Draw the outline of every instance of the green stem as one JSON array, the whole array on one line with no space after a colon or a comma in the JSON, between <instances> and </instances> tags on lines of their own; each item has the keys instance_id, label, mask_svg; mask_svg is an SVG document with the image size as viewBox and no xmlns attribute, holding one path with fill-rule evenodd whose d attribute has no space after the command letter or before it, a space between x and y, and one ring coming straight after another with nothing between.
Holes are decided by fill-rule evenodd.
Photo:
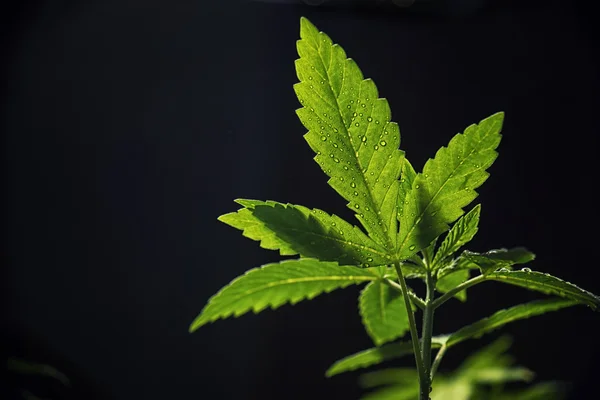
<instances>
[{"instance_id":1,"label":"green stem","mask_svg":"<svg viewBox=\"0 0 600 400\"><path fill-rule=\"evenodd\" d=\"M436 373L440 363L445 353L448 348L445 344L439 350L435 358L431 367L430 375L430 379L433 381L434 377Z\"/></svg>"},{"instance_id":2,"label":"green stem","mask_svg":"<svg viewBox=\"0 0 600 400\"><path fill-rule=\"evenodd\" d=\"M432 308L436 309L448 300L452 298L456 294L461 291L484 281L488 279L483 275L478 276L468 280L457 286L438 298L432 303Z\"/></svg>"},{"instance_id":3,"label":"green stem","mask_svg":"<svg viewBox=\"0 0 600 400\"><path fill-rule=\"evenodd\" d=\"M408 294L412 302L423 311L425 308L425 302L413 292L409 290ZM384 282L396 290L402 293L402 291L401 286L397 283L389 279L384 279Z\"/></svg>"},{"instance_id":4,"label":"green stem","mask_svg":"<svg viewBox=\"0 0 600 400\"><path fill-rule=\"evenodd\" d=\"M418 375L421 389L425 383L428 382L428 378L424 370L424 369L418 334L414 316L412 309L410 297L409 298L406 282L403 275L400 262L395 261L394 264L398 277L408 316L411 336L411 340L413 347ZM427 397L419 400L425 400L429 397Z\"/></svg>"},{"instance_id":5,"label":"green stem","mask_svg":"<svg viewBox=\"0 0 600 400\"><path fill-rule=\"evenodd\" d=\"M428 400L431 386L431 377L430 373L431 367L431 348L433 325L434 308L433 305L435 286L434 280L430 271L428 269L426 277L427 293L425 303L425 308L423 316L422 345L422 355L424 366L424 371L426 378L425 382L421 385L420 400Z\"/></svg>"}]
</instances>

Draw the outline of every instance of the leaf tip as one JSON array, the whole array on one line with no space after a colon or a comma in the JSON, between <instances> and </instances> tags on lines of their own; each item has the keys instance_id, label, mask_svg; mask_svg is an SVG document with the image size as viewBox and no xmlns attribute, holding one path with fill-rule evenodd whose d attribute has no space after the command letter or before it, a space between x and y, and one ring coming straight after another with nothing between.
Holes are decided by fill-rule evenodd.
<instances>
[{"instance_id":1,"label":"leaf tip","mask_svg":"<svg viewBox=\"0 0 600 400\"><path fill-rule=\"evenodd\" d=\"M318 30L315 25L310 22L306 17L302 16L300 19L300 37L304 39L305 38L306 38L310 35L318 34Z\"/></svg>"}]
</instances>

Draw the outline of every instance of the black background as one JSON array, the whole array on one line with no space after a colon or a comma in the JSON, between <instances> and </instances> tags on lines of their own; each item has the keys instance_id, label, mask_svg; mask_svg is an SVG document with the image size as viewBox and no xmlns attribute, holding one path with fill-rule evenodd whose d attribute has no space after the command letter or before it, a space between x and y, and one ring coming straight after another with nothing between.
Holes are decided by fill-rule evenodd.
<instances>
[{"instance_id":1,"label":"black background","mask_svg":"<svg viewBox=\"0 0 600 400\"><path fill-rule=\"evenodd\" d=\"M304 15L343 46L389 101L402 135L401 146L417 169L457 132L499 110L507 112L499 156L476 201L483 203L480 231L468 248L478 251L524 244L539 255L531 268L554 274L600 294L597 267L596 135L600 131L598 55L592 11L584 2L544 1L418 1L406 10L388 2L327 1L316 7L295 2L173 1L17 2L3 13L2 101L3 161L3 346L5 353L50 363L66 373L74 384L68 391L51 382L5 376L4 392L31 384L42 393L65 399L256 399L359 398L356 372L326 380L322 373L336 359L371 345L356 312L357 287L277 310L221 321L188 335L187 327L213 293L243 271L281 258L215 219L236 209L233 198L271 199L321 208L354 220L344 201L329 187L302 135L306 133L293 112L299 105L292 90L300 16ZM507 326L503 331L516 337L512 351L520 362L537 372L539 380L559 379L572 382L572 399L590 398L597 370L600 315L583 306ZM435 332L448 332L498 309L541 296L496 282L472 288L466 306L452 300L436 317ZM497 334L459 346L449 353L441 368L456 366L468 351L490 341Z\"/></svg>"}]
</instances>

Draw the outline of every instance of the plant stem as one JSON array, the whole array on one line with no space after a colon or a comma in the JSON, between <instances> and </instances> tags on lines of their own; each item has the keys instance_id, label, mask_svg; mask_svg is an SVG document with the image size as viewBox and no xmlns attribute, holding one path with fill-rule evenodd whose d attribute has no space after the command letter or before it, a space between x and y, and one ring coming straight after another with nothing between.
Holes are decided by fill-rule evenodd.
<instances>
[{"instance_id":1,"label":"plant stem","mask_svg":"<svg viewBox=\"0 0 600 400\"><path fill-rule=\"evenodd\" d=\"M434 309L438 308L440 306L448 300L452 298L455 294L461 291L484 281L488 279L483 275L478 276L468 280L457 286L440 297L434 301L432 305Z\"/></svg>"},{"instance_id":2,"label":"plant stem","mask_svg":"<svg viewBox=\"0 0 600 400\"><path fill-rule=\"evenodd\" d=\"M433 326L434 309L433 305L435 286L434 280L432 276L431 271L427 270L426 280L427 292L425 303L425 308L423 316L422 343L422 357L424 365L424 371L426 378L425 382L421 384L420 400L428 400L431 386L431 377L430 373L431 367L431 346Z\"/></svg>"},{"instance_id":3,"label":"plant stem","mask_svg":"<svg viewBox=\"0 0 600 400\"><path fill-rule=\"evenodd\" d=\"M410 329L411 337L417 370L419 377L421 392L424 384L429 381L427 374L425 373L419 341L419 337L412 308L411 301L409 297L406 282L403 275L400 262L395 261L394 264L398 277L399 284L400 284L408 316ZM424 398L420 398L420 400L427 400L428 396Z\"/></svg>"},{"instance_id":4,"label":"plant stem","mask_svg":"<svg viewBox=\"0 0 600 400\"><path fill-rule=\"evenodd\" d=\"M430 376L430 378L433 382L433 379L436 373L440 363L445 353L448 348L445 344L439 350L435 358L431 367Z\"/></svg>"}]
</instances>

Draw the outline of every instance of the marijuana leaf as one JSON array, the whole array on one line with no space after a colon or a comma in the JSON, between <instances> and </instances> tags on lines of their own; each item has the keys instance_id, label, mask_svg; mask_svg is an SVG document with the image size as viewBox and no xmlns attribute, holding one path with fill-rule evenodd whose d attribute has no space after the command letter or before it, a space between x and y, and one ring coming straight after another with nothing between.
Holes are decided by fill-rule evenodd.
<instances>
[{"instance_id":1,"label":"marijuana leaf","mask_svg":"<svg viewBox=\"0 0 600 400\"><path fill-rule=\"evenodd\" d=\"M359 300L359 308L363 323L374 343L378 346L402 336L409 330L409 324L405 304L401 294L397 290L393 290L390 286L381 281L375 281L369 283L362 291Z\"/></svg>"},{"instance_id":2,"label":"marijuana leaf","mask_svg":"<svg viewBox=\"0 0 600 400\"><path fill-rule=\"evenodd\" d=\"M389 260L383 247L375 242L361 231L358 227L353 226L335 215L330 215L323 211L318 209L311 210L302 206L266 201L238 199L237 202L245 207L235 212L223 215L219 220L243 231L244 236L261 242L261 247L274 250L280 250L281 255L292 255L299 254L303 257L317 258L323 261L335 261L343 265L350 265L375 266L388 264Z\"/></svg>"},{"instance_id":3,"label":"marijuana leaf","mask_svg":"<svg viewBox=\"0 0 600 400\"><path fill-rule=\"evenodd\" d=\"M354 284L358 284L378 279L376 275L365 269L352 266L341 266L331 262L323 262L313 259L302 259L298 260L288 260L263 266L249 271L244 275L237 278L211 298L201 313L189 327L191 332L206 324L221 318L232 316L237 317L251 310L256 313L270 306L274 309L286 303L294 304L304 299L311 299L324 292L328 292Z\"/></svg>"},{"instance_id":4,"label":"marijuana leaf","mask_svg":"<svg viewBox=\"0 0 600 400\"><path fill-rule=\"evenodd\" d=\"M398 239L398 259L406 259L430 244L432 240L449 228L448 224L453 222L463 214L463 207L467 206L478 195L475 191L490 175L485 171L497 157L496 147L500 144L500 135L504 114L498 113L483 120L478 124L469 126L463 134L458 134L449 142L448 146L438 150L434 159L429 159L425 165L422 173L418 174L414 180L411 191L407 195L400 222L400 233Z\"/></svg>"},{"instance_id":5,"label":"marijuana leaf","mask_svg":"<svg viewBox=\"0 0 600 400\"><path fill-rule=\"evenodd\" d=\"M481 208L478 203L473 209L463 216L455 223L446 236L436 253L432 263L431 269L436 270L444 266L444 261L472 239L478 231L478 226Z\"/></svg>"},{"instance_id":6,"label":"marijuana leaf","mask_svg":"<svg viewBox=\"0 0 600 400\"><path fill-rule=\"evenodd\" d=\"M550 299L538 300L522 304L506 309L498 311L492 315L462 328L448 336L445 346L450 347L471 338L477 338L483 335L501 327L508 323L558 310L579 304L577 301L553 298Z\"/></svg>"},{"instance_id":7,"label":"marijuana leaf","mask_svg":"<svg viewBox=\"0 0 600 400\"><path fill-rule=\"evenodd\" d=\"M600 305L600 297L593 294L573 284L560 279L549 274L539 272L535 272L528 269L524 269L520 271L504 271L500 270L486 275L486 279L502 282L547 294L551 294L570 299L589 306L593 309L597 309Z\"/></svg>"},{"instance_id":8,"label":"marijuana leaf","mask_svg":"<svg viewBox=\"0 0 600 400\"><path fill-rule=\"evenodd\" d=\"M300 81L294 88L303 107L297 110L297 114L308 131L304 138L316 153L315 160L329 177L328 183L343 197L348 201L348 205L373 239L392 252L396 241L397 223L396 211L399 185L398 179L403 165L404 153L399 150L400 136L397 124L390 121L391 113L387 100L378 97L378 91L372 80L363 78L362 73L354 61L346 57L345 51L306 19L302 17L300 34L301 38L297 43L299 58L296 62L297 75Z\"/></svg>"},{"instance_id":9,"label":"marijuana leaf","mask_svg":"<svg viewBox=\"0 0 600 400\"><path fill-rule=\"evenodd\" d=\"M535 255L522 247L518 247L509 250L505 249L501 249L491 250L485 253L477 253L465 250L461 256L462 257L468 259L469 261L478 266L483 274L487 274L501 268L509 268L513 265L518 264L525 264L535 259Z\"/></svg>"},{"instance_id":10,"label":"marijuana leaf","mask_svg":"<svg viewBox=\"0 0 600 400\"><path fill-rule=\"evenodd\" d=\"M469 277L470 273L468 269L460 269L458 270L446 275L439 279L436 283L436 288L440 293L445 293L456 287L467 280ZM454 297L463 302L465 302L467 297L465 289L455 294Z\"/></svg>"}]
</instances>

